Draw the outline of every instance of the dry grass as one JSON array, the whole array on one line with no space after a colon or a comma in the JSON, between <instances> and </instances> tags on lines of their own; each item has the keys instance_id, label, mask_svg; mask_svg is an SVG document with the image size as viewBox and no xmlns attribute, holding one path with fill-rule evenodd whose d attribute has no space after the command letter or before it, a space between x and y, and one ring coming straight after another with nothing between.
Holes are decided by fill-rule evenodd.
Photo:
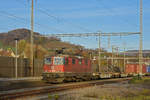
<instances>
[{"instance_id":1,"label":"dry grass","mask_svg":"<svg viewBox=\"0 0 150 100\"><path fill-rule=\"evenodd\" d=\"M148 77L141 78L140 76L140 78L136 76L137 77L133 77L132 80L131 79L129 83L133 84L137 84L148 85L150 84L150 78Z\"/></svg>"},{"instance_id":2,"label":"dry grass","mask_svg":"<svg viewBox=\"0 0 150 100\"><path fill-rule=\"evenodd\" d=\"M117 83L119 84L109 84L101 86L88 87L88 88L74 90L72 91L67 91L63 93L60 95L59 96L58 100L150 100L150 91L149 89L145 89L140 87L136 87L136 85L130 84L121 84ZM57 100L53 98L52 100Z\"/></svg>"}]
</instances>

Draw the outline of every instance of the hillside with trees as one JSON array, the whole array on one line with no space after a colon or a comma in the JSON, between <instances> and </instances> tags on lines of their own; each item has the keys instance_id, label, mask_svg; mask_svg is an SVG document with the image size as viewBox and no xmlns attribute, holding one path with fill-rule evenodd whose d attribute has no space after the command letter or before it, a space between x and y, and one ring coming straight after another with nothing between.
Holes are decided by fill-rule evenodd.
<instances>
[{"instance_id":1,"label":"hillside with trees","mask_svg":"<svg viewBox=\"0 0 150 100\"><path fill-rule=\"evenodd\" d=\"M86 49L82 46L69 43L70 42L65 42L61 41L61 39L54 37L34 37L34 57L38 59L43 59L44 56L49 55L54 55L57 53L55 52L63 49L63 53L65 54L72 55L79 55L89 57L89 54L92 51L89 49ZM20 57L24 57L24 56L28 58L30 57L30 30L26 29L22 28L24 29L17 29L4 33L0 33L0 48L11 49L14 51L15 49L15 40L13 39L17 38L19 39L18 44L18 55L19 53ZM41 35L40 33L36 32L33 33L36 35ZM93 49L92 52L97 52L94 50Z\"/></svg>"}]
</instances>

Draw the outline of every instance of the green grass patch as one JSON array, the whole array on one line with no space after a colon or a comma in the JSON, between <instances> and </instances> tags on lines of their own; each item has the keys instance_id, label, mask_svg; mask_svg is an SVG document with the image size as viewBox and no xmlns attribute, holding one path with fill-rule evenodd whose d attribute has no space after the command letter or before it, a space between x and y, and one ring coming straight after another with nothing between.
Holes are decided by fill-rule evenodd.
<instances>
[{"instance_id":1,"label":"green grass patch","mask_svg":"<svg viewBox=\"0 0 150 100\"><path fill-rule=\"evenodd\" d=\"M150 78L138 76L136 76L132 78L129 82L129 83L134 84L150 84Z\"/></svg>"},{"instance_id":2,"label":"green grass patch","mask_svg":"<svg viewBox=\"0 0 150 100\"><path fill-rule=\"evenodd\" d=\"M59 100L59 95L55 94L55 95L48 94L48 100Z\"/></svg>"},{"instance_id":3,"label":"green grass patch","mask_svg":"<svg viewBox=\"0 0 150 100\"><path fill-rule=\"evenodd\" d=\"M146 96L150 96L150 89L146 89L142 90L140 94Z\"/></svg>"}]
</instances>

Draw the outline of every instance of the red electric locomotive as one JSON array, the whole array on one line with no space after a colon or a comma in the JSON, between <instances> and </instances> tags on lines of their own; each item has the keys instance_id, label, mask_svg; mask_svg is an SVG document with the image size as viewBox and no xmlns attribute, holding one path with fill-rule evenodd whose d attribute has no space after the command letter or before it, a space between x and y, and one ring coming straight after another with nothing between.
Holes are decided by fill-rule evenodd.
<instances>
[{"instance_id":1,"label":"red electric locomotive","mask_svg":"<svg viewBox=\"0 0 150 100\"><path fill-rule=\"evenodd\" d=\"M91 65L91 61L88 59L86 59L82 57L76 57L78 56L74 57L65 55L59 55L61 56L46 57L44 61L44 71L42 75L43 76L43 80L45 80L47 82L54 83L58 83L66 81L75 81L90 80L92 78Z\"/></svg>"}]
</instances>

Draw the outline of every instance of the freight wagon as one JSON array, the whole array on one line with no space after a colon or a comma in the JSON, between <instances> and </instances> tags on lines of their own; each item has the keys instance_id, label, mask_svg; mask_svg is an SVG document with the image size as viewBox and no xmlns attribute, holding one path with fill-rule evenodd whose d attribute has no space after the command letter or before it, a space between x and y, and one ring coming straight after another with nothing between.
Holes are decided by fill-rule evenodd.
<instances>
[{"instance_id":1,"label":"freight wagon","mask_svg":"<svg viewBox=\"0 0 150 100\"><path fill-rule=\"evenodd\" d=\"M148 65L146 69L146 75L150 75L150 66Z\"/></svg>"},{"instance_id":2,"label":"freight wagon","mask_svg":"<svg viewBox=\"0 0 150 100\"><path fill-rule=\"evenodd\" d=\"M133 76L137 75L140 71L140 67L139 64L126 64L125 71L125 73L132 76L133 74ZM144 63L142 66L142 72L144 75L147 71L146 70L146 65Z\"/></svg>"},{"instance_id":3,"label":"freight wagon","mask_svg":"<svg viewBox=\"0 0 150 100\"><path fill-rule=\"evenodd\" d=\"M147 71L145 72L150 73L150 66L147 66Z\"/></svg>"}]
</instances>

